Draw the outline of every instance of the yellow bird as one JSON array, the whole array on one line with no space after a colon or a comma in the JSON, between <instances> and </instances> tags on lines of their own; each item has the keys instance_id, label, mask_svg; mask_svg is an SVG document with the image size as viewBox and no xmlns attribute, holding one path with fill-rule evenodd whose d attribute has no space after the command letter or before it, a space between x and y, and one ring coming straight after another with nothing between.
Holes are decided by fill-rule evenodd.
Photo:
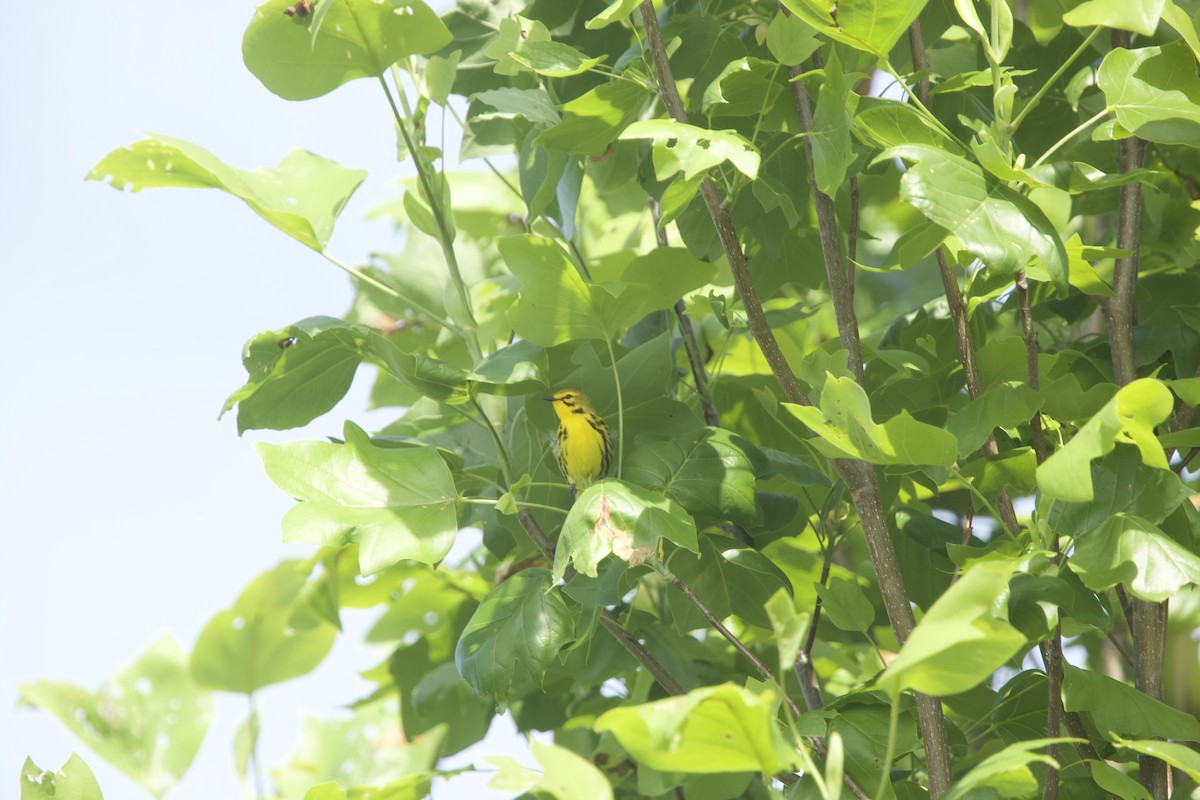
<instances>
[{"instance_id":1,"label":"yellow bird","mask_svg":"<svg viewBox=\"0 0 1200 800\"><path fill-rule=\"evenodd\" d=\"M559 423L553 442L556 459L574 494L578 486L586 487L607 474L611 463L612 451L609 429L604 421L594 410L588 397L581 392L571 389L564 389L545 399L553 404Z\"/></svg>"}]
</instances>

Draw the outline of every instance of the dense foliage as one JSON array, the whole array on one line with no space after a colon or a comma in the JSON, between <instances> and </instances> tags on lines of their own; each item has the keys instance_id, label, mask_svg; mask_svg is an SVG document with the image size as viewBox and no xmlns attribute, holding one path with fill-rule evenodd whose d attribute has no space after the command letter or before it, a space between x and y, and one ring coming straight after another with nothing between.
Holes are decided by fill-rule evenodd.
<instances>
[{"instance_id":1,"label":"dense foliage","mask_svg":"<svg viewBox=\"0 0 1200 800\"><path fill-rule=\"evenodd\" d=\"M279 98L311 101L356 78L378 81L415 177L386 213L403 233L399 249L353 265L326 250L338 214L366 174L295 149L273 169L239 170L190 142L160 136L110 153L91 174L120 188L217 187L350 274L358 297L345 315L311 318L254 336L245 347L246 383L226 401L240 430L297 428L330 411L360 373L374 380L372 405L397 408L395 422L372 433L347 420L342 439L258 446L267 475L297 503L283 520L284 540L314 545L314 555L264 572L203 630L190 655L161 640L96 693L45 681L23 688L23 699L58 717L101 755L159 796L184 774L208 726L211 690L248 694L311 671L332 647L343 608L379 609L369 640L392 648L350 721L312 722L291 762L272 769L269 794L290 800L425 797L442 758L479 741L502 709L525 731L552 731L554 744L532 746L540 771L497 759L494 785L515 794L567 798L1051 797L1194 797L1200 774L1200 671L1191 634L1200 624L1200 525L1189 461L1200 446L1191 408L1200 402L1200 87L1196 0L1024 2L959 0L698 0L663 3L464 0L440 18L420 0L270 0L258 8L244 35L245 66ZM565 387L585 391L614 432L612 474L572 498L549 450L554 415L543 397ZM100 797L89 769L75 757L55 776L26 763L22 797ZM462 107L462 159L483 160L491 171L447 175L426 118ZM253 715L237 737L238 767L245 775L259 726Z\"/></svg>"}]
</instances>

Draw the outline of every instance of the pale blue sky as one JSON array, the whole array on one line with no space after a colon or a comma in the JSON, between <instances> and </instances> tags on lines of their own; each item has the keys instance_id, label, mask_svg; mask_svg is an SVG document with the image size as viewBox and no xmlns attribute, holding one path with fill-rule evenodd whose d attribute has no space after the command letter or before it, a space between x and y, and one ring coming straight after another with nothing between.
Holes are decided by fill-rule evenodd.
<instances>
[{"instance_id":1,"label":"pale blue sky","mask_svg":"<svg viewBox=\"0 0 1200 800\"><path fill-rule=\"evenodd\" d=\"M15 684L47 678L92 688L166 629L189 649L203 624L261 570L306 550L280 544L279 519L291 504L264 476L248 437L239 440L233 418L214 422L223 399L243 381L240 347L249 336L316 314L342 314L352 296L342 272L218 191L159 189L130 195L82 178L108 151L155 131L196 142L236 167L273 166L294 145L371 173L342 216L330 248L350 264L396 242L389 223L362 221L367 211L392 196L394 179L406 174L396 162L390 111L376 84L361 80L319 100L290 104L269 94L241 65L240 36L253 10L252 2L162 3L155 0L113 0L99 4L12 3L0 32L1 108L0 145L5 186L0 214L4 277L0 314L9 332L0 353L0 418L6 422L0 454L0 524L5 540L5 576L0 585L0 796L13 796L25 756L57 770L74 748L95 770L107 799L148 796L89 751L46 714L15 707ZM314 676L264 691L264 760L284 760L299 729L299 709L331 711L370 688L354 674L383 658L354 641L370 618L359 617ZM190 776L167 797L177 800L236 796L229 741L245 710L242 697L219 697L216 718ZM342 406L300 434L309 439L339 432L347 415L368 426L387 418L363 414L368 381L362 379ZM481 796L458 780L435 793L435 797ZM517 744L507 735L483 752L509 750Z\"/></svg>"}]
</instances>

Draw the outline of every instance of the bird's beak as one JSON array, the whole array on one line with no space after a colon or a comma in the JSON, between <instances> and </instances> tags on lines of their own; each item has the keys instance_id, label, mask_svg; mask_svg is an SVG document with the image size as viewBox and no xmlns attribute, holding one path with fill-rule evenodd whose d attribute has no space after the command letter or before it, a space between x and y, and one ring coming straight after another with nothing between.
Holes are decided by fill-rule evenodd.
<instances>
[{"instance_id":1,"label":"bird's beak","mask_svg":"<svg viewBox=\"0 0 1200 800\"><path fill-rule=\"evenodd\" d=\"M555 398L553 396L549 397L544 397L543 400L550 402L554 402Z\"/></svg>"}]
</instances>

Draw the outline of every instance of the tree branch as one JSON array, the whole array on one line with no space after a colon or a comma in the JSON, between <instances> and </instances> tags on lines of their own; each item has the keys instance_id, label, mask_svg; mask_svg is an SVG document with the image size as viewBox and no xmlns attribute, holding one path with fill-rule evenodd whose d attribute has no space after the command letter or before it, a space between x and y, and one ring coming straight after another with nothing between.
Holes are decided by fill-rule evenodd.
<instances>
[{"instance_id":1,"label":"tree branch","mask_svg":"<svg viewBox=\"0 0 1200 800\"><path fill-rule=\"evenodd\" d=\"M1136 291L1141 210L1141 183L1131 181L1120 188L1117 227L1117 247L1130 253L1115 260L1113 276L1114 296L1103 306L1106 317L1115 378L1118 386L1124 386L1137 378L1133 344L1133 328L1137 322ZM1135 686L1150 698L1161 701L1164 695L1163 668L1167 614L1166 603L1156 603L1134 598L1133 603L1133 630L1135 665ZM1141 783L1155 800L1165 800L1167 796L1166 763L1148 756L1139 756ZM1121 172L1128 173L1140 167L1143 159L1143 143L1137 137L1129 137L1117 143ZM1129 48L1130 34L1126 31L1112 30L1112 48Z\"/></svg>"},{"instance_id":2,"label":"tree branch","mask_svg":"<svg viewBox=\"0 0 1200 800\"><path fill-rule=\"evenodd\" d=\"M690 317L685 313L685 306L682 299L675 303L674 309L698 397L706 423L714 427L720 427L720 416L711 394L708 377L703 358L701 356ZM660 211L658 202L653 196L648 196L647 200L650 210L657 241L660 247L669 247L666 231L660 227Z\"/></svg>"}]
</instances>

